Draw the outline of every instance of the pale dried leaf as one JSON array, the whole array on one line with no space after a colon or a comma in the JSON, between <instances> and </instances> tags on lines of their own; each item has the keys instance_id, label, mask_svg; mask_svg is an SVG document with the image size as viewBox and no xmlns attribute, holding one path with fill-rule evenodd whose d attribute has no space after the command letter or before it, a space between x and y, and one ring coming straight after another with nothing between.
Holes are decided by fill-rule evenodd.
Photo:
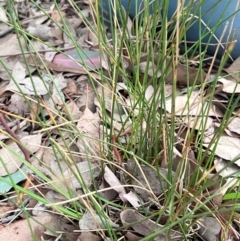
<instances>
[{"instance_id":1,"label":"pale dried leaf","mask_svg":"<svg viewBox=\"0 0 240 241\"><path fill-rule=\"evenodd\" d=\"M123 195L123 196L133 207L137 209L137 208L141 206L139 199L136 194L131 191L128 193Z\"/></svg>"},{"instance_id":2,"label":"pale dried leaf","mask_svg":"<svg viewBox=\"0 0 240 241\"><path fill-rule=\"evenodd\" d=\"M30 26L26 29L28 33L44 41L48 41L49 39L49 38L53 37L51 31L52 28L48 26L39 24L39 25L34 26Z\"/></svg>"},{"instance_id":3,"label":"pale dried leaf","mask_svg":"<svg viewBox=\"0 0 240 241\"><path fill-rule=\"evenodd\" d=\"M216 171L220 176L225 177L239 177L240 175L239 170L240 172L240 167L235 164L228 161L223 160L220 158L215 158L214 161L214 163Z\"/></svg>"},{"instance_id":4,"label":"pale dried leaf","mask_svg":"<svg viewBox=\"0 0 240 241\"><path fill-rule=\"evenodd\" d=\"M178 115L196 115L197 113L196 108L202 109L201 108L201 102L199 99L199 93L198 91L196 92L192 92L191 96L187 95L188 94L176 96L175 103L175 114ZM172 105L173 99L171 98L166 101L166 105L165 109L170 113L171 113L173 103Z\"/></svg>"},{"instance_id":5,"label":"pale dried leaf","mask_svg":"<svg viewBox=\"0 0 240 241\"><path fill-rule=\"evenodd\" d=\"M131 36L129 37L133 37L132 34L132 28L134 24L134 23L130 17L128 15L127 22L127 26L126 24L127 28L127 34ZM124 10L126 9L122 8L123 11L126 11Z\"/></svg>"},{"instance_id":6,"label":"pale dried leaf","mask_svg":"<svg viewBox=\"0 0 240 241\"><path fill-rule=\"evenodd\" d=\"M235 133L240 134L240 119L239 117L235 117L231 119L230 122L227 127L229 130Z\"/></svg>"},{"instance_id":7,"label":"pale dried leaf","mask_svg":"<svg viewBox=\"0 0 240 241\"><path fill-rule=\"evenodd\" d=\"M219 193L223 196L226 194L229 189L230 188L239 186L239 179L238 177L236 178L227 178L226 182L221 188L219 191Z\"/></svg>"},{"instance_id":8,"label":"pale dried leaf","mask_svg":"<svg viewBox=\"0 0 240 241\"><path fill-rule=\"evenodd\" d=\"M222 91L226 92L227 93L240 93L240 84L235 80L229 80L224 78L220 78L217 80L223 84L223 88Z\"/></svg>"},{"instance_id":9,"label":"pale dried leaf","mask_svg":"<svg viewBox=\"0 0 240 241\"><path fill-rule=\"evenodd\" d=\"M43 80L37 76L33 76L31 77L32 78L28 77L24 79L15 81L11 79L11 80L6 89L7 90L11 91L15 91L20 92L19 89L20 87L21 92L27 95L46 95L48 92L48 86L46 83L44 84ZM16 81L16 85L15 83Z\"/></svg>"},{"instance_id":10,"label":"pale dried leaf","mask_svg":"<svg viewBox=\"0 0 240 241\"><path fill-rule=\"evenodd\" d=\"M51 62L54 58L57 53L57 51L54 51L51 49L52 50L48 49L44 55L44 59L47 61Z\"/></svg>"},{"instance_id":11,"label":"pale dried leaf","mask_svg":"<svg viewBox=\"0 0 240 241\"><path fill-rule=\"evenodd\" d=\"M73 46L72 38L73 39L77 39L77 35L76 31L74 27L68 20L69 19L65 19L65 23L67 26L68 32L67 34L64 30L63 34L64 46L66 48L72 46Z\"/></svg>"},{"instance_id":12,"label":"pale dried leaf","mask_svg":"<svg viewBox=\"0 0 240 241\"><path fill-rule=\"evenodd\" d=\"M227 135L222 135L218 140L216 144L216 142L212 144L209 148L211 149L209 150L215 150L215 154L220 157L226 160L232 161L239 166L240 166L240 139L235 137L225 136ZM208 144L204 144L205 147L208 147ZM215 148L216 145L216 150Z\"/></svg>"},{"instance_id":13,"label":"pale dried leaf","mask_svg":"<svg viewBox=\"0 0 240 241\"><path fill-rule=\"evenodd\" d=\"M0 21L3 22L8 22L8 17L7 17L5 9L2 8L2 6L0 6Z\"/></svg>"},{"instance_id":14,"label":"pale dried leaf","mask_svg":"<svg viewBox=\"0 0 240 241\"><path fill-rule=\"evenodd\" d=\"M152 85L149 85L146 90L145 93L145 99L148 101L151 99L154 93L154 89Z\"/></svg>"},{"instance_id":15,"label":"pale dried leaf","mask_svg":"<svg viewBox=\"0 0 240 241\"><path fill-rule=\"evenodd\" d=\"M204 114L208 116L221 117L222 117L222 112L215 106L206 102L203 103L203 101L200 97L198 91L193 91L190 96L188 94L182 95L178 95L175 99L175 115L186 115L203 116ZM166 101L166 104L165 109L170 113L171 113L173 102L172 104L173 100L174 99L170 98Z\"/></svg>"},{"instance_id":16,"label":"pale dried leaf","mask_svg":"<svg viewBox=\"0 0 240 241\"><path fill-rule=\"evenodd\" d=\"M77 79L78 94L80 94L79 98L75 101L78 107L83 111L86 106L93 112L95 112L96 107L94 103L95 93L89 80L90 79L83 75Z\"/></svg>"},{"instance_id":17,"label":"pale dried leaf","mask_svg":"<svg viewBox=\"0 0 240 241\"><path fill-rule=\"evenodd\" d=\"M154 89L152 85L149 85L146 90L145 93L145 99L149 101L150 100L153 98L154 93ZM164 87L164 91L165 97L166 98L170 96L171 96L172 92L172 85L168 84L167 83ZM158 107L161 106L161 93L160 89L158 89L156 94L155 95L155 99L156 97L159 101L159 103Z\"/></svg>"},{"instance_id":18,"label":"pale dried leaf","mask_svg":"<svg viewBox=\"0 0 240 241\"><path fill-rule=\"evenodd\" d=\"M126 202L126 198L125 200L124 196L126 193L125 189L124 188L117 177L116 176L107 166L105 166L104 173L104 178L109 185L117 192L119 193L119 196L123 202Z\"/></svg>"},{"instance_id":19,"label":"pale dried leaf","mask_svg":"<svg viewBox=\"0 0 240 241\"><path fill-rule=\"evenodd\" d=\"M14 68L12 72L12 76L13 78L16 82L21 81L26 77L26 69L24 68L20 62L17 62L14 67Z\"/></svg>"},{"instance_id":20,"label":"pale dried leaf","mask_svg":"<svg viewBox=\"0 0 240 241\"><path fill-rule=\"evenodd\" d=\"M82 9L81 14L78 15L79 18L84 22L85 22L85 19L89 16L90 12L90 8L88 8L83 10ZM89 4L89 1L87 0L86 3L87 4Z\"/></svg>"},{"instance_id":21,"label":"pale dried leaf","mask_svg":"<svg viewBox=\"0 0 240 241\"><path fill-rule=\"evenodd\" d=\"M238 57L229 67L224 69L224 70L237 80L238 78L239 80L240 65L240 57Z\"/></svg>"}]
</instances>

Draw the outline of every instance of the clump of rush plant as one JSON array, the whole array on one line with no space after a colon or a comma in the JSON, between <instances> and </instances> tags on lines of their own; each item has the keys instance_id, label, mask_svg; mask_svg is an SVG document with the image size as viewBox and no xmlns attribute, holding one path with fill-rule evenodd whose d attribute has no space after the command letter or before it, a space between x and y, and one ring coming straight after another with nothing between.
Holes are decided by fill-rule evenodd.
<instances>
[{"instance_id":1,"label":"clump of rush plant","mask_svg":"<svg viewBox=\"0 0 240 241\"><path fill-rule=\"evenodd\" d=\"M131 234L142 240L153 240L160 237L165 240L184 240L206 238L203 234L209 218L222 232L222 239L226 241L228 236L237 237L238 197L237 179L233 181L228 177L234 177L234 173L223 175L224 171L233 166L237 172L236 160L231 160L220 170L216 168L220 165L218 146L233 116L233 112L237 113L239 98L234 91L223 100L219 79L228 64L229 49L219 60L216 54L206 53L211 41L203 45L201 37L197 42L189 43L186 38L186 33L198 18L191 12L193 2L184 5L178 0L178 6L171 19L168 18L169 1L157 1L149 13L148 1L144 1L144 7L141 13L133 19L129 18L129 9L125 11L120 5L119 1L114 1L113 11L106 16L99 0L84 3L68 0L64 4L53 1L51 11L45 5L30 1L28 5L46 19L41 23L62 33L62 39L54 31L45 39L35 34L24 19L12 0L5 3L8 20L4 23L13 29L18 43L21 58L20 62L24 69L23 79L30 77L32 92L28 93L15 72L22 67L9 68L5 56L0 59L1 65L5 68L8 90L11 94L1 96L2 104L12 103L14 94L24 101L26 110L18 112L5 106L0 111L1 133L4 137L1 141L1 147L12 159L20 161L17 169L24 178L18 183L2 157L1 162L7 174L0 177L1 182L10 185L11 189L2 194L2 202L9 203L24 214L23 218L38 220L39 214L27 205L33 200L43 207L43 213L51 215L52 221L40 223L49 234L40 233L43 241L50 236L63 240L76 240L81 235L72 230L88 230L89 240L92 234L98 236L99 240L126 240ZM56 228L52 223L58 222L56 217L60 217L71 226L70 231L61 230L61 225ZM217 113L213 119L213 107L217 101L221 102L221 115ZM33 224L29 221L29 228L33 237L40 240ZM15 121L23 124L17 129L9 128L9 123ZM47 56L48 52L60 54L60 61ZM29 143L34 141L30 138L40 139L32 146L39 147L33 150ZM73 25L78 20L82 20L75 32ZM86 29L89 35L83 40L82 34ZM29 135L30 142L21 138ZM9 85L9 81L15 85L14 89ZM40 93L39 82L44 91Z\"/></svg>"}]
</instances>

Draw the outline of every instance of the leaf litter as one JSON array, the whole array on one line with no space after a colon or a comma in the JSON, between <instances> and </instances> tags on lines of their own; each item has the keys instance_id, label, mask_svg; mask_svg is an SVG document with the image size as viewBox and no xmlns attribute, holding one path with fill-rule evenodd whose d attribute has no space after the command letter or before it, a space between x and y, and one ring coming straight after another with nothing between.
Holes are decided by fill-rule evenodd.
<instances>
[{"instance_id":1,"label":"leaf litter","mask_svg":"<svg viewBox=\"0 0 240 241\"><path fill-rule=\"evenodd\" d=\"M0 65L0 77L2 81L0 88L1 112L8 125L19 139L11 135L5 124L1 121L0 178L0 192L5 198L1 203L1 222L10 224L0 228L0 240L9 240L9 232L12 236L12 240L32 240L32 234L29 228L29 223L37 240L93 240L110 240L107 233L102 230L109 226L118 230L118 236L130 240L138 240L163 229L169 215L165 209L160 219L150 218L146 211L161 210L165 192L175 187L181 192L187 191L182 187L184 178L175 180L176 172L185 168L183 172L193 176L196 165L200 165L195 157L196 150L189 150L186 159L188 165L182 167L183 149L178 147L186 139L187 129L193 129L205 137L203 144L208 152L214 151L216 156L211 169L215 175L227 178L225 182L212 189L216 194L214 204L224 205L222 197L233 184L236 188L239 169L239 108L237 104L233 111L233 115L231 120L217 142L213 139L214 133L219 131L221 122L228 103L232 97L238 102L239 85L238 81L239 59L224 70L232 76L218 78L213 101L208 101L207 88L211 89L212 78L209 78L205 89L200 88L201 78L207 78L207 74L203 70L180 63L177 67L177 93L175 109L172 113L172 80L175 72L171 71L167 74L163 92L150 83L144 93L145 100L152 106L156 97L164 95L167 100L165 106L157 103L156 108L164 110L170 116L176 116L178 129L176 133L180 140L174 149L174 170L168 170L166 165L154 168L122 155L122 148L127 146L132 131L132 118L139 116L141 107L121 75L115 89L102 80L102 76L97 73L98 69L110 70L109 60L103 50L98 49L98 38L86 27L84 17L95 27L89 2L79 3L81 14L76 14L70 5L61 5L60 13L49 0L44 5L47 16L32 3L28 2L28 11L16 0L16 9L21 16L24 29L32 35L31 46L26 46L22 38L17 36L8 29L1 28L0 39L0 55L4 65ZM217 217L204 217L197 220L195 230L190 224L188 239L197 235L207 240L219 240L226 222L219 224ZM141 74L147 73L148 77L160 79L163 74L158 68L158 54L150 64L146 62L147 54L143 55L139 64ZM78 212L82 215L57 217L53 212L53 205L64 208L71 207L71 199L79 200ZM89 197L97 193L108 201L126 205L123 211L115 206L105 205L100 210L94 210ZM155 236L154 240L171 240L182 240L184 233L173 228L167 232L163 231ZM16 198L16 184L29 191L46 198L47 202L34 200L32 195ZM3 8L0 8L0 21L9 22L8 16ZM133 72L133 68L126 57L124 64L129 75ZM226 235L240 238L233 225ZM112 147L108 146L102 137L107 134L110 138ZM140 130L134 133L135 142L139 146ZM64 32L62 16L70 32L69 36ZM20 203L26 203L26 213L21 213ZM171 186L168 180L169 172L176 186ZM11 125L17 119L28 120L19 124ZM131 31L133 24L129 18L127 30ZM212 176L203 169L207 180L211 180ZM74 41L84 48L75 49ZM143 119L141 128L146 130L146 123ZM22 50L30 65L26 66ZM106 158L108 153L112 153L111 160ZM194 202L188 208L193 211ZM26 152L30 153L30 157L26 159ZM102 165L102 158L107 162ZM92 192L86 194L86 189ZM32 182L31 175L35 175ZM91 77L98 81L92 81Z\"/></svg>"}]
</instances>

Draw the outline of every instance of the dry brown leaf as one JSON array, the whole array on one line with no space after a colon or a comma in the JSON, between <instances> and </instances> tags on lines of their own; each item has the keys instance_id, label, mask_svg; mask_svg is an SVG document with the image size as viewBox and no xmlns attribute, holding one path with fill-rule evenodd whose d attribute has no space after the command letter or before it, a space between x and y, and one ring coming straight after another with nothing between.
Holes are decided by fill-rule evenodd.
<instances>
[{"instance_id":1,"label":"dry brown leaf","mask_svg":"<svg viewBox=\"0 0 240 241\"><path fill-rule=\"evenodd\" d=\"M80 119L80 118L82 114L82 113L79 109L79 108L74 101L71 100L68 104L65 105L66 108L64 108L64 112L66 113L66 117L67 119L75 121Z\"/></svg>"},{"instance_id":2,"label":"dry brown leaf","mask_svg":"<svg viewBox=\"0 0 240 241\"><path fill-rule=\"evenodd\" d=\"M41 60L36 56L32 56L28 58L28 61L30 65L35 66L37 65L39 68L44 69L45 69L44 63L48 68L49 70L53 70L57 72L67 72L79 74L85 74L89 73L83 69L82 70L78 69L74 69L59 65L48 61L42 58Z\"/></svg>"},{"instance_id":3,"label":"dry brown leaf","mask_svg":"<svg viewBox=\"0 0 240 241\"><path fill-rule=\"evenodd\" d=\"M157 78L161 77L161 71L159 71L159 70L155 65L154 63L147 61L149 62L141 62L139 66L142 73L146 73L146 70L148 75L148 76L152 77L155 76Z\"/></svg>"},{"instance_id":4,"label":"dry brown leaf","mask_svg":"<svg viewBox=\"0 0 240 241\"><path fill-rule=\"evenodd\" d=\"M203 83L206 77L206 73L202 70L199 70L195 68L190 66L186 66L181 64L178 64L176 67L176 73L177 83L182 86L190 86L199 85ZM173 71L169 71L171 72L167 75L167 79L166 77L168 83L173 81Z\"/></svg>"},{"instance_id":5,"label":"dry brown leaf","mask_svg":"<svg viewBox=\"0 0 240 241\"><path fill-rule=\"evenodd\" d=\"M19 94L13 94L12 96L11 94L10 104L7 109L11 112L22 116L26 116L26 115L29 111L29 106L27 102L26 103L26 99Z\"/></svg>"},{"instance_id":6,"label":"dry brown leaf","mask_svg":"<svg viewBox=\"0 0 240 241\"><path fill-rule=\"evenodd\" d=\"M127 168L128 172L132 174L135 177L130 181L132 181L132 185L134 185L134 189L144 201L149 201L150 196L155 198L161 194L166 190L168 185L167 184L166 179L168 175L168 170L163 168L159 168L159 174L151 168L147 166L140 166L140 167L132 160L128 160L127 164Z\"/></svg>"},{"instance_id":7,"label":"dry brown leaf","mask_svg":"<svg viewBox=\"0 0 240 241\"><path fill-rule=\"evenodd\" d=\"M103 223L103 217L99 218L101 217L93 210L89 211L87 211L82 217L79 222L79 226L81 230L89 230L104 229L107 225L113 227L113 228L117 228L120 226L109 220L104 220L104 221L108 223L106 225Z\"/></svg>"},{"instance_id":8,"label":"dry brown leaf","mask_svg":"<svg viewBox=\"0 0 240 241\"><path fill-rule=\"evenodd\" d=\"M64 46L66 48L74 46L73 43L72 39L77 39L77 35L76 31L74 27L69 21L68 19L65 19L65 22L67 26L68 32L67 34L64 30L63 34Z\"/></svg>"},{"instance_id":9,"label":"dry brown leaf","mask_svg":"<svg viewBox=\"0 0 240 241\"><path fill-rule=\"evenodd\" d=\"M177 81L178 85L191 86L198 84L197 85L202 84L206 77L206 73L203 70L199 69L189 66L184 65L179 63L176 67ZM166 83L171 83L173 80L173 74L171 69L169 74L168 72L168 74L166 80L167 80ZM154 57L154 62L157 66L159 63L159 58L161 58L162 57L156 54ZM141 62L143 62L147 60L148 58L148 54L142 55ZM168 57L167 56L166 65L167 66L171 66L170 62L173 61Z\"/></svg>"},{"instance_id":10,"label":"dry brown leaf","mask_svg":"<svg viewBox=\"0 0 240 241\"><path fill-rule=\"evenodd\" d=\"M105 199L110 201L114 199L118 194L115 190L111 189L105 190L104 191L102 190L110 187L110 186L103 178L102 182L99 187L99 195Z\"/></svg>"},{"instance_id":11,"label":"dry brown leaf","mask_svg":"<svg viewBox=\"0 0 240 241\"><path fill-rule=\"evenodd\" d=\"M17 208L14 206L7 206L7 204L4 206L0 206L0 219L4 218L8 216L10 212L11 211Z\"/></svg>"},{"instance_id":12,"label":"dry brown leaf","mask_svg":"<svg viewBox=\"0 0 240 241\"><path fill-rule=\"evenodd\" d=\"M97 111L96 110L96 107L94 103L94 99L96 95L90 82L88 77L85 75L83 75L79 77L76 82L77 84L78 89L78 93L80 94L79 98L75 101L77 105L81 111L85 111L84 110L86 106L93 112Z\"/></svg>"},{"instance_id":13,"label":"dry brown leaf","mask_svg":"<svg viewBox=\"0 0 240 241\"><path fill-rule=\"evenodd\" d=\"M228 73L234 78L237 80L239 79L240 75L240 57L238 57L229 67L224 69L224 70Z\"/></svg>"},{"instance_id":14,"label":"dry brown leaf","mask_svg":"<svg viewBox=\"0 0 240 241\"><path fill-rule=\"evenodd\" d=\"M53 37L51 32L52 28L48 26L39 24L40 25L31 26L27 26L29 27L25 30L31 35L33 35L33 36L38 38L43 41L47 41L51 38Z\"/></svg>"},{"instance_id":15,"label":"dry brown leaf","mask_svg":"<svg viewBox=\"0 0 240 241\"><path fill-rule=\"evenodd\" d=\"M126 237L128 241L138 241L142 239L142 237L138 236L135 234L134 233L134 232L127 231L125 235L125 237Z\"/></svg>"},{"instance_id":16,"label":"dry brown leaf","mask_svg":"<svg viewBox=\"0 0 240 241\"><path fill-rule=\"evenodd\" d=\"M90 8L89 7L85 9L81 11L82 12L78 14L78 16L84 23L85 21L85 19L88 18L91 12ZM86 4L89 4L89 1L87 1Z\"/></svg>"},{"instance_id":17,"label":"dry brown leaf","mask_svg":"<svg viewBox=\"0 0 240 241\"><path fill-rule=\"evenodd\" d=\"M1 149L0 150L1 163L0 170L0 176L6 176L13 173L18 169L20 168L23 163L21 158L24 158L24 155L18 145L14 142L13 142L7 146ZM21 144L31 153L33 153L37 152L40 148L42 135L38 134L39 135L31 135L25 136L21 138L20 139Z\"/></svg>"},{"instance_id":18,"label":"dry brown leaf","mask_svg":"<svg viewBox=\"0 0 240 241\"><path fill-rule=\"evenodd\" d=\"M81 189L83 185L87 187L90 187L93 183L93 179L99 176L101 172L101 170L100 166L96 163L91 163L88 161L84 161L76 164L66 169L62 175L57 177L57 178L61 178L61 176L62 176L62 183L66 186L61 188L66 188L66 190L69 188L73 190Z\"/></svg>"},{"instance_id":19,"label":"dry brown leaf","mask_svg":"<svg viewBox=\"0 0 240 241\"><path fill-rule=\"evenodd\" d=\"M76 230L76 225L75 225L72 223L68 222L68 220L63 218L58 218L57 216L53 216L50 222L46 223L46 227L48 227L48 228L44 233L51 236L56 237L60 236L59 235L59 232L68 233L74 232L75 228ZM55 231L57 232L52 232L52 230Z\"/></svg>"},{"instance_id":20,"label":"dry brown leaf","mask_svg":"<svg viewBox=\"0 0 240 241\"><path fill-rule=\"evenodd\" d=\"M220 231L221 233L221 226L218 221L214 218L210 217L206 217L199 220L198 219L198 224L200 224L200 228L198 232L198 233L204 240L208 241L221 240Z\"/></svg>"},{"instance_id":21,"label":"dry brown leaf","mask_svg":"<svg viewBox=\"0 0 240 241\"><path fill-rule=\"evenodd\" d=\"M107 166L105 166L104 173L104 178L106 181L115 191L119 193L119 196L123 202L126 202L126 198L123 196L127 193L126 192L124 188L117 177L116 176Z\"/></svg>"},{"instance_id":22,"label":"dry brown leaf","mask_svg":"<svg viewBox=\"0 0 240 241\"><path fill-rule=\"evenodd\" d=\"M79 18L76 18L75 16L71 16L73 17L68 19L69 24L71 24L72 25L74 29L76 29L80 26L83 21Z\"/></svg>"},{"instance_id":23,"label":"dry brown leaf","mask_svg":"<svg viewBox=\"0 0 240 241\"><path fill-rule=\"evenodd\" d=\"M101 237L96 235L91 232L85 232L81 233L81 234L76 241L91 241L89 240L94 241L102 241L102 238Z\"/></svg>"},{"instance_id":24,"label":"dry brown leaf","mask_svg":"<svg viewBox=\"0 0 240 241\"><path fill-rule=\"evenodd\" d=\"M204 131L203 128L206 130L212 126L213 124L213 119L210 117L206 117L208 116L204 117L196 116L197 117L186 116L186 118L184 118L184 122L191 128L195 128L193 129L198 130Z\"/></svg>"},{"instance_id":25,"label":"dry brown leaf","mask_svg":"<svg viewBox=\"0 0 240 241\"><path fill-rule=\"evenodd\" d=\"M35 125L35 121L36 121L39 114L41 110L39 107L40 106L36 103L35 102L31 103L31 105L30 116L33 121L32 123L32 127L34 130Z\"/></svg>"},{"instance_id":26,"label":"dry brown leaf","mask_svg":"<svg viewBox=\"0 0 240 241\"><path fill-rule=\"evenodd\" d=\"M52 40L51 38L50 40L52 45L59 45L64 43L63 37L63 33L62 29L58 28L53 28L55 29L51 29ZM50 59L46 57L46 53L45 55L45 59L51 62L54 59L52 58Z\"/></svg>"},{"instance_id":27,"label":"dry brown leaf","mask_svg":"<svg viewBox=\"0 0 240 241\"><path fill-rule=\"evenodd\" d=\"M136 232L144 236L144 237L147 236L155 231L159 231L163 226L149 219L148 219L136 211L132 210L128 209L130 210L125 210L121 212L120 217L123 224L124 225L131 225L131 226L135 231ZM169 233L169 237L167 238L165 233L160 234L156 237L153 239L156 241L162 241L169 240L169 241L173 240L178 241L176 240L181 240L182 236L180 232L172 230L171 230L166 231Z\"/></svg>"},{"instance_id":28,"label":"dry brown leaf","mask_svg":"<svg viewBox=\"0 0 240 241\"><path fill-rule=\"evenodd\" d=\"M188 115L195 116L203 116L204 112L206 116L222 117L223 113L217 108L208 102L207 101L203 102L203 101L199 95L199 91L193 91L190 96L189 94L180 95L176 96L175 101L175 115L185 115L190 116ZM169 98L166 102L165 110L166 109L170 114L172 110L173 101L172 98Z\"/></svg>"},{"instance_id":29,"label":"dry brown leaf","mask_svg":"<svg viewBox=\"0 0 240 241\"><path fill-rule=\"evenodd\" d=\"M27 219L19 221L17 221L1 229L0 230L0 240L5 241L5 240L10 241L31 241L34 239L33 234L34 236L35 231L37 231L37 233L42 235L45 230L45 229L44 225L47 223L51 221L51 217L52 216L49 215L45 216L41 216ZM36 237L34 238L36 238L40 240L40 236ZM30 226L32 227L30 229L29 225Z\"/></svg>"},{"instance_id":30,"label":"dry brown leaf","mask_svg":"<svg viewBox=\"0 0 240 241\"><path fill-rule=\"evenodd\" d=\"M10 34L3 38L2 37L2 41L0 43L0 57L6 56L10 56L12 55L15 57L16 54L22 53L22 51L26 51L26 43L23 38L20 37L20 38L15 34ZM21 44L20 46L19 42L20 40ZM10 46L12 47L9 47Z\"/></svg>"},{"instance_id":31,"label":"dry brown leaf","mask_svg":"<svg viewBox=\"0 0 240 241\"><path fill-rule=\"evenodd\" d=\"M74 79L70 78L66 78L67 84L67 86L63 89L63 93L69 95L76 94L78 93L77 84L76 86L76 81Z\"/></svg>"}]
</instances>

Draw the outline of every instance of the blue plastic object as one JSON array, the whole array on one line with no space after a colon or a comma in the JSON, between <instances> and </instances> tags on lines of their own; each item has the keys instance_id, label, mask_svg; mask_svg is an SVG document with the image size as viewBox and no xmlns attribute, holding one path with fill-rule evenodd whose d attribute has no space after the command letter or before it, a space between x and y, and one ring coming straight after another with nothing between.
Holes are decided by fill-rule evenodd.
<instances>
[{"instance_id":1,"label":"blue plastic object","mask_svg":"<svg viewBox=\"0 0 240 241\"><path fill-rule=\"evenodd\" d=\"M186 41L196 42L201 38L203 50L207 45L207 51L212 54L217 51L218 57L221 57L224 53L228 45L236 40L235 45L231 45L231 57L235 59L240 56L240 4L238 0L185 0L184 7L189 8L192 15L184 16L184 10L182 19L192 18L191 22L187 21L186 26L188 26L186 33ZM167 16L169 21L172 17L173 18L179 2L184 2L180 0L100 0L99 1L100 8L105 20L110 21L113 11L112 5L117 5L119 10L119 6L120 3L133 20L139 14L140 18L143 13L144 15L144 10L148 10L150 14L159 9L159 16L163 16L163 6L168 5L168 11ZM221 39L222 46L216 47ZM115 2L119 1L119 4Z\"/></svg>"}]
</instances>

